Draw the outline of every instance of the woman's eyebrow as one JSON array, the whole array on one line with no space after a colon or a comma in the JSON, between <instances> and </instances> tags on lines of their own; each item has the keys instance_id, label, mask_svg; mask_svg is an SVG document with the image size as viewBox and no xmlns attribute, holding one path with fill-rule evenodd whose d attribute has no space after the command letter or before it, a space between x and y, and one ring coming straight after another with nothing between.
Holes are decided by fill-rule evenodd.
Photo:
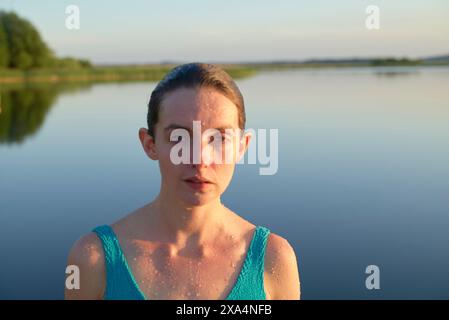
<instances>
[{"instance_id":1,"label":"woman's eyebrow","mask_svg":"<svg viewBox=\"0 0 449 320\"><path fill-rule=\"evenodd\" d=\"M216 130L224 132L227 130L233 130L237 129L230 125L224 125L226 126L222 126L215 128Z\"/></svg>"},{"instance_id":2,"label":"woman's eyebrow","mask_svg":"<svg viewBox=\"0 0 449 320\"><path fill-rule=\"evenodd\" d=\"M171 124L167 126L164 129L164 131L166 131L174 129L184 129L190 132L192 130L189 128L185 127L181 125L175 124Z\"/></svg>"},{"instance_id":3,"label":"woman's eyebrow","mask_svg":"<svg viewBox=\"0 0 449 320\"><path fill-rule=\"evenodd\" d=\"M184 129L190 132L191 130L190 128L177 124L170 124L164 128L164 131L172 130L173 129ZM214 128L214 129L219 131L224 132L227 130L233 130L237 129L235 128L231 125L225 125L223 126L222 126Z\"/></svg>"}]
</instances>

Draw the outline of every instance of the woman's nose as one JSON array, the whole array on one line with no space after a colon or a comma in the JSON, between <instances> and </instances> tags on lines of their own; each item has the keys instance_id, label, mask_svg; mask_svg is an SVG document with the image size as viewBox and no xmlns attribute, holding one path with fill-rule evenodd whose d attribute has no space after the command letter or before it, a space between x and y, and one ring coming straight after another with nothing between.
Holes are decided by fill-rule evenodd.
<instances>
[{"instance_id":1,"label":"woman's nose","mask_svg":"<svg viewBox=\"0 0 449 320\"><path fill-rule=\"evenodd\" d=\"M208 143L204 143L202 146L202 163L203 163L208 166L215 162L216 159L215 158L216 156L214 146Z\"/></svg>"},{"instance_id":2,"label":"woman's nose","mask_svg":"<svg viewBox=\"0 0 449 320\"><path fill-rule=\"evenodd\" d=\"M200 144L192 144L192 151L191 155L192 159L191 160L193 165L203 165L208 166L214 163L220 163L220 161L217 157L221 155L221 150L217 150L217 146L213 143L210 142L209 138L202 139Z\"/></svg>"}]
</instances>

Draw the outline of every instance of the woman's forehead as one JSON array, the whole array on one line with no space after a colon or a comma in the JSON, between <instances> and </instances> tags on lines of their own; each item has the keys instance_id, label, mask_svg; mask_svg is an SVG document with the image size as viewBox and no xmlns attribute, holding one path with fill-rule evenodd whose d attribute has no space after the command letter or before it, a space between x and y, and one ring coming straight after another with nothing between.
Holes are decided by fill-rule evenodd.
<instances>
[{"instance_id":1,"label":"woman's forehead","mask_svg":"<svg viewBox=\"0 0 449 320\"><path fill-rule=\"evenodd\" d=\"M180 125L192 127L192 121L201 121L202 126L215 128L224 127L238 127L238 110L234 103L225 96L214 89L206 88L201 88L197 89L191 88L182 88L167 94L162 101L160 113L159 122L166 124L171 123L176 123Z\"/></svg>"}]
</instances>

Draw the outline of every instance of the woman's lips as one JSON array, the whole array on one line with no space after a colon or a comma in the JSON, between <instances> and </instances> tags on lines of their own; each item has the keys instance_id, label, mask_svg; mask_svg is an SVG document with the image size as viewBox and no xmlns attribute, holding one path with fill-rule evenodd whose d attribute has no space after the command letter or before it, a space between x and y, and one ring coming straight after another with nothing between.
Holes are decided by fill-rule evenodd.
<instances>
[{"instance_id":1,"label":"woman's lips","mask_svg":"<svg viewBox=\"0 0 449 320\"><path fill-rule=\"evenodd\" d=\"M212 183L208 181L204 180L200 180L195 178L188 178L190 179L185 179L184 182L186 182L188 186L195 190L204 190L208 188Z\"/></svg>"}]
</instances>

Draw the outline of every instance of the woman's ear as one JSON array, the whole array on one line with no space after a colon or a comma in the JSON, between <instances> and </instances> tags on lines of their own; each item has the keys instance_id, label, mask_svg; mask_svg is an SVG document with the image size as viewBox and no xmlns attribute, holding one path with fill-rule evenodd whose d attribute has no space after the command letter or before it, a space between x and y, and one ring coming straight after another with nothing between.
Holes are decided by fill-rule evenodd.
<instances>
[{"instance_id":1,"label":"woman's ear","mask_svg":"<svg viewBox=\"0 0 449 320\"><path fill-rule=\"evenodd\" d=\"M244 155L247 150L249 146L249 144L253 135L251 131L245 131L240 139L239 148L237 158L237 162L239 162Z\"/></svg>"},{"instance_id":2,"label":"woman's ear","mask_svg":"<svg viewBox=\"0 0 449 320\"><path fill-rule=\"evenodd\" d=\"M153 136L149 135L148 130L145 128L140 128L138 134L143 148L148 157L153 160L158 160L157 152L156 151L155 140Z\"/></svg>"}]
</instances>

